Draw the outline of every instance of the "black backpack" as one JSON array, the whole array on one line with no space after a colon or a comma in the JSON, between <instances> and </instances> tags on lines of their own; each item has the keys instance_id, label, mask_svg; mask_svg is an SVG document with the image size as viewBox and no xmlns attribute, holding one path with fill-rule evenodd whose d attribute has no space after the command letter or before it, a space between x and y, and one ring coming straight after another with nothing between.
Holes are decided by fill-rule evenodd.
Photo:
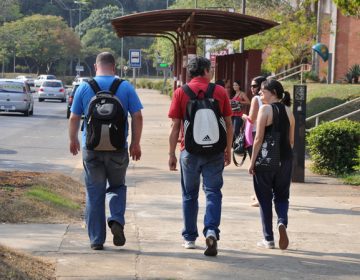
<instances>
[{"instance_id":1,"label":"black backpack","mask_svg":"<svg viewBox=\"0 0 360 280\"><path fill-rule=\"evenodd\" d=\"M116 92L123 80L118 79L116 78L111 85L109 90L102 90L94 79L89 80L88 82L95 94L91 99L88 106L88 110L84 122L86 126L86 147L88 150L103 151L114 151L123 149L125 147L126 139L125 133L127 120L125 111L119 99L115 96Z\"/></svg>"},{"instance_id":2,"label":"black backpack","mask_svg":"<svg viewBox=\"0 0 360 280\"><path fill-rule=\"evenodd\" d=\"M212 154L224 152L227 144L227 134L225 121L220 111L219 104L217 100L213 98L213 93L216 85L210 82L203 99L198 99L198 96L192 91L188 85L183 85L182 88L189 97L190 99L187 104L184 122L184 136L185 148L189 153L200 154Z\"/></svg>"}]
</instances>

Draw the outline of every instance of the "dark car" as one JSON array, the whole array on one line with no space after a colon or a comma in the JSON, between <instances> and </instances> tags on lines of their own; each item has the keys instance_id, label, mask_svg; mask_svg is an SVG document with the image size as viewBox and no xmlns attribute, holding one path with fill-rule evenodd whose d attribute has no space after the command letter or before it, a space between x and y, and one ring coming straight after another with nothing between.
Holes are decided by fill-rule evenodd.
<instances>
[{"instance_id":1,"label":"dark car","mask_svg":"<svg viewBox=\"0 0 360 280\"><path fill-rule=\"evenodd\" d=\"M79 86L79 84L75 84L72 89L68 96L67 114L67 118L71 117L70 116L71 111L70 111L73 101L74 96L76 91Z\"/></svg>"}]
</instances>

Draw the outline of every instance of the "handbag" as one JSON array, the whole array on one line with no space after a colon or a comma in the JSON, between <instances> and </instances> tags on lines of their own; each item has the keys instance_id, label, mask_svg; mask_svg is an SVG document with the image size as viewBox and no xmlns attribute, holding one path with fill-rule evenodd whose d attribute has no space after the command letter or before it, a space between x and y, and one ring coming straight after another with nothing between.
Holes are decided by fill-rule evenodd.
<instances>
[{"instance_id":1,"label":"handbag","mask_svg":"<svg viewBox=\"0 0 360 280\"><path fill-rule=\"evenodd\" d=\"M245 146L246 148L252 146L253 144L253 124L248 120L250 119L246 119L245 126Z\"/></svg>"},{"instance_id":2,"label":"handbag","mask_svg":"<svg viewBox=\"0 0 360 280\"><path fill-rule=\"evenodd\" d=\"M245 131L243 130L241 130L239 134L235 139L233 143L233 161L235 165L239 167L240 166L244 163L245 160L247 155L247 151L245 145ZM238 163L236 159L235 154L238 155L243 156L243 158L240 164Z\"/></svg>"},{"instance_id":3,"label":"handbag","mask_svg":"<svg viewBox=\"0 0 360 280\"><path fill-rule=\"evenodd\" d=\"M241 104L239 101L235 100L231 100L230 102L231 108L233 112L241 112L242 109Z\"/></svg>"},{"instance_id":4,"label":"handbag","mask_svg":"<svg viewBox=\"0 0 360 280\"><path fill-rule=\"evenodd\" d=\"M273 123L272 128L270 132L265 133L262 145L256 159L254 168L256 172L261 171L259 172L268 171L275 171L279 168L281 163L280 160L280 143L279 120L279 114L277 106L273 104L271 104L273 112Z\"/></svg>"}]
</instances>

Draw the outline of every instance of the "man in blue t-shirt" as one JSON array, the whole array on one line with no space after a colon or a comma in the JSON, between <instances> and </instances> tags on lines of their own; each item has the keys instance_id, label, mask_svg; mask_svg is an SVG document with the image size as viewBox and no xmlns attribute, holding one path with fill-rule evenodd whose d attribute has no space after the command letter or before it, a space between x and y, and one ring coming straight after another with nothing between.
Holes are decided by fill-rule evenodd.
<instances>
[{"instance_id":1,"label":"man in blue t-shirt","mask_svg":"<svg viewBox=\"0 0 360 280\"><path fill-rule=\"evenodd\" d=\"M124 217L126 205L126 193L125 176L129 161L129 153L133 160L139 160L141 156L140 140L141 136L143 123L141 110L143 107L138 96L130 83L123 81L115 94L120 100L125 112L131 115L131 141L130 146L126 143L124 149L117 151L102 151L88 150L86 147L86 128L82 134L82 151L83 163L85 171L86 197L86 221L90 240L91 248L95 250L102 250L106 237L105 197L108 201L110 214L107 221L113 235L113 243L117 246L123 246L125 243L124 227L125 221ZM78 134L82 114L87 114L89 104L91 99L95 94L91 87L87 82L82 82L76 92L71 109L71 114L69 122L70 151L73 155L77 155L80 150L80 144L78 138ZM103 52L97 56L95 65L96 75L95 79L101 90L108 90L115 78L115 60L113 55L108 52ZM128 125L126 120L126 138L128 134Z\"/></svg>"}]
</instances>

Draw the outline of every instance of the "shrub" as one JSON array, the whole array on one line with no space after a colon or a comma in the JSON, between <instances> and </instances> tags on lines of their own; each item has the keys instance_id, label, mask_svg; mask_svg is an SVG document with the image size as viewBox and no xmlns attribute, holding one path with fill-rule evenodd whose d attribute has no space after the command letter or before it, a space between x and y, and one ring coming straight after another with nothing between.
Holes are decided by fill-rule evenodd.
<instances>
[{"instance_id":1,"label":"shrub","mask_svg":"<svg viewBox=\"0 0 360 280\"><path fill-rule=\"evenodd\" d=\"M358 151L360 143L360 122L346 120L335 122L328 122L320 125L312 130L308 138L308 147L313 163L312 167L313 171L322 174L335 175L354 172L358 159Z\"/></svg>"},{"instance_id":2,"label":"shrub","mask_svg":"<svg viewBox=\"0 0 360 280\"><path fill-rule=\"evenodd\" d=\"M305 81L310 80L315 82L319 82L319 78L315 71L310 71L308 72L304 72L304 77Z\"/></svg>"},{"instance_id":3,"label":"shrub","mask_svg":"<svg viewBox=\"0 0 360 280\"><path fill-rule=\"evenodd\" d=\"M360 66L359 64L355 64L351 66L345 76L345 79L350 83L354 82L356 85L359 81L360 73Z\"/></svg>"}]
</instances>

